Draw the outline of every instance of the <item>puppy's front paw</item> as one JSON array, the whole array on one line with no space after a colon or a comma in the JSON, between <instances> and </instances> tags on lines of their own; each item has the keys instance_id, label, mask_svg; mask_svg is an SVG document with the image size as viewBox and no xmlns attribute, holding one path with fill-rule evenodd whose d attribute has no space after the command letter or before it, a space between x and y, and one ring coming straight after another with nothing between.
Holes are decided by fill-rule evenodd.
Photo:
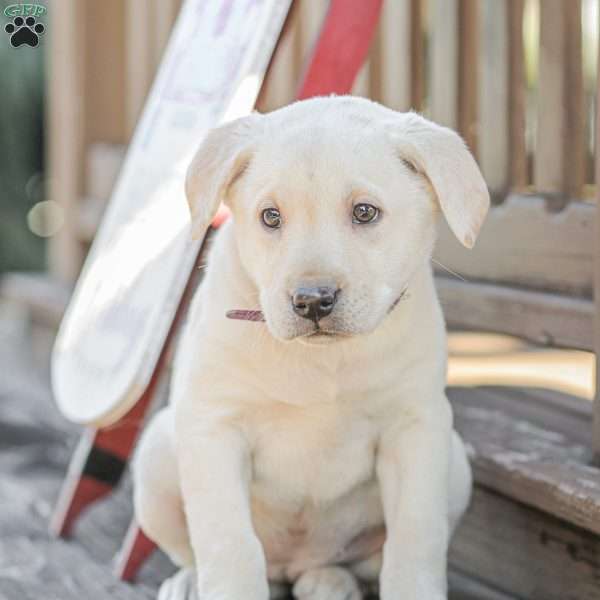
<instances>
[{"instance_id":1,"label":"puppy's front paw","mask_svg":"<svg viewBox=\"0 0 600 600\"><path fill-rule=\"evenodd\" d=\"M160 588L157 598L157 600L199 600L197 592L196 573L195 569L189 568L183 568L170 578L164 581Z\"/></svg>"},{"instance_id":2,"label":"puppy's front paw","mask_svg":"<svg viewBox=\"0 0 600 600\"><path fill-rule=\"evenodd\" d=\"M293 595L296 600L362 600L363 597L356 579L348 570L340 567L323 567L304 572L297 580L293 587Z\"/></svg>"}]
</instances>

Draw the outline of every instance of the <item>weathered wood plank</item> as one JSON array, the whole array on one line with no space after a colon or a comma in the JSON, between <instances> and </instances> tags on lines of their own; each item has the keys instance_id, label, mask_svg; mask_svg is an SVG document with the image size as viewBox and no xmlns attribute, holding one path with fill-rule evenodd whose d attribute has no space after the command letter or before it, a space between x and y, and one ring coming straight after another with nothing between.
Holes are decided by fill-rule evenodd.
<instances>
[{"instance_id":1,"label":"weathered wood plank","mask_svg":"<svg viewBox=\"0 0 600 600\"><path fill-rule=\"evenodd\" d=\"M597 600L598 596L600 573L600 541L598 537L584 530L569 525L560 520L510 500L483 487L477 486L471 506L452 543L449 557L450 563L463 572L518 598L533 600Z\"/></svg>"},{"instance_id":2,"label":"weathered wood plank","mask_svg":"<svg viewBox=\"0 0 600 600\"><path fill-rule=\"evenodd\" d=\"M595 534L600 534L600 469L590 466L591 452L588 444L573 438L564 431L540 421L539 416L556 412L555 406L538 407L538 419L512 412L510 402L503 406L490 395L453 389L450 394L454 409L456 426L467 442L476 480L478 484L494 490L508 497L555 516ZM522 395L522 401L530 400L526 395ZM503 397L499 392L496 397Z\"/></svg>"},{"instance_id":3,"label":"weathered wood plank","mask_svg":"<svg viewBox=\"0 0 600 600\"><path fill-rule=\"evenodd\" d=\"M431 3L430 18L431 37L429 63L430 61L429 99L430 107L429 116L435 121L443 125L453 128L457 127L458 103L458 58L459 54L458 43L458 0L436 0Z\"/></svg>"},{"instance_id":4,"label":"weathered wood plank","mask_svg":"<svg viewBox=\"0 0 600 600\"><path fill-rule=\"evenodd\" d=\"M470 283L437 276L436 284L446 319L451 327L500 332L521 337L540 344L569 347L589 350L593 349L593 324L594 306L592 301L484 283Z\"/></svg>"},{"instance_id":5,"label":"weathered wood plank","mask_svg":"<svg viewBox=\"0 0 600 600\"><path fill-rule=\"evenodd\" d=\"M513 595L509 596L490 587L471 577L467 577L463 573L451 569L448 574L449 588L448 600L517 600Z\"/></svg>"},{"instance_id":6,"label":"weathered wood plank","mask_svg":"<svg viewBox=\"0 0 600 600\"><path fill-rule=\"evenodd\" d=\"M439 262L468 279L473 279L505 283L532 289L548 290L591 298L593 285L593 249L595 236L594 225L595 208L592 204L573 202L561 212L552 212L546 209L545 201L539 197L513 195L501 205L492 208L485 222L474 250L465 250L456 240L445 224L441 227L435 257Z\"/></svg>"},{"instance_id":7,"label":"weathered wood plank","mask_svg":"<svg viewBox=\"0 0 600 600\"><path fill-rule=\"evenodd\" d=\"M584 123L581 45L581 0L544 0L540 5L540 48L539 101L536 150L535 154L534 179L537 190L543 192L575 197L580 193L583 181L584 167Z\"/></svg>"},{"instance_id":8,"label":"weathered wood plank","mask_svg":"<svg viewBox=\"0 0 600 600\"><path fill-rule=\"evenodd\" d=\"M450 387L447 392L452 401L463 406L480 408L484 407L491 411L507 415L516 422L527 422L538 428L557 433L573 443L588 448L590 447L591 435L590 423L591 415L591 403L575 396L546 388L525 388L517 386L506 387L492 385L475 387Z\"/></svg>"},{"instance_id":9,"label":"weathered wood plank","mask_svg":"<svg viewBox=\"0 0 600 600\"><path fill-rule=\"evenodd\" d=\"M509 132L509 50L508 3L494 0L485 0L481 5L480 33L481 45L479 68L479 89L480 111L479 134L479 163L489 188L492 192L501 193L508 187L509 164Z\"/></svg>"}]
</instances>

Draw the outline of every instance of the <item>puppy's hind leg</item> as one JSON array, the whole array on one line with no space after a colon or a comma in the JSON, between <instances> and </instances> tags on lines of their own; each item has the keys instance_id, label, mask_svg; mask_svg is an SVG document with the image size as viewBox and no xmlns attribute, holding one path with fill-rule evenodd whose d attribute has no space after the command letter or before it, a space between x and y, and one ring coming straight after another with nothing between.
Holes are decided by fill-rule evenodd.
<instances>
[{"instance_id":1,"label":"puppy's hind leg","mask_svg":"<svg viewBox=\"0 0 600 600\"><path fill-rule=\"evenodd\" d=\"M455 430L452 435L452 441L450 465L449 505L448 510L450 533L454 532L469 505L472 492L473 482L471 469L465 445Z\"/></svg>"},{"instance_id":2,"label":"puppy's hind leg","mask_svg":"<svg viewBox=\"0 0 600 600\"><path fill-rule=\"evenodd\" d=\"M352 574L349 570L338 566L325 567L317 568L306 571L297 579L293 587L293 595L296 600L362 600L363 596L356 578Z\"/></svg>"},{"instance_id":3,"label":"puppy's hind leg","mask_svg":"<svg viewBox=\"0 0 600 600\"><path fill-rule=\"evenodd\" d=\"M133 461L134 497L134 508L137 521L145 534L167 553L173 562L179 566L193 566L193 554L189 540L180 489L176 459L173 444L173 411L168 407L158 412L153 418L143 433Z\"/></svg>"}]
</instances>

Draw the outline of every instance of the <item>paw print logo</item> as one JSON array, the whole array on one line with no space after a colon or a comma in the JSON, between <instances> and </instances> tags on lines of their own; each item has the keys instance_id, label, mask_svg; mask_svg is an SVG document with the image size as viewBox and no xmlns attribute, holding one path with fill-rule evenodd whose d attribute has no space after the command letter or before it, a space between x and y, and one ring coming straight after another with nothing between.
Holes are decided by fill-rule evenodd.
<instances>
[{"instance_id":1,"label":"paw print logo","mask_svg":"<svg viewBox=\"0 0 600 600\"><path fill-rule=\"evenodd\" d=\"M10 36L10 43L15 48L25 44L35 48L39 42L39 36L44 34L45 28L42 23L38 23L33 16L29 16L25 19L20 16L16 16L12 22L5 25L5 30Z\"/></svg>"}]
</instances>

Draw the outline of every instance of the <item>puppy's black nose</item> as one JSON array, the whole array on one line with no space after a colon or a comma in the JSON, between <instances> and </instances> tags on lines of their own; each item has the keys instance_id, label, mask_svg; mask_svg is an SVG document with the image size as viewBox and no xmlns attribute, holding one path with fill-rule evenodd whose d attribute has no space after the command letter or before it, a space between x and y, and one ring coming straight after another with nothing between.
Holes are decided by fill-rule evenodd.
<instances>
[{"instance_id":1,"label":"puppy's black nose","mask_svg":"<svg viewBox=\"0 0 600 600\"><path fill-rule=\"evenodd\" d=\"M295 313L304 318L312 320L316 323L331 313L337 300L338 290L328 287L307 287L305 288L299 288L294 294L292 298L292 304Z\"/></svg>"}]
</instances>

